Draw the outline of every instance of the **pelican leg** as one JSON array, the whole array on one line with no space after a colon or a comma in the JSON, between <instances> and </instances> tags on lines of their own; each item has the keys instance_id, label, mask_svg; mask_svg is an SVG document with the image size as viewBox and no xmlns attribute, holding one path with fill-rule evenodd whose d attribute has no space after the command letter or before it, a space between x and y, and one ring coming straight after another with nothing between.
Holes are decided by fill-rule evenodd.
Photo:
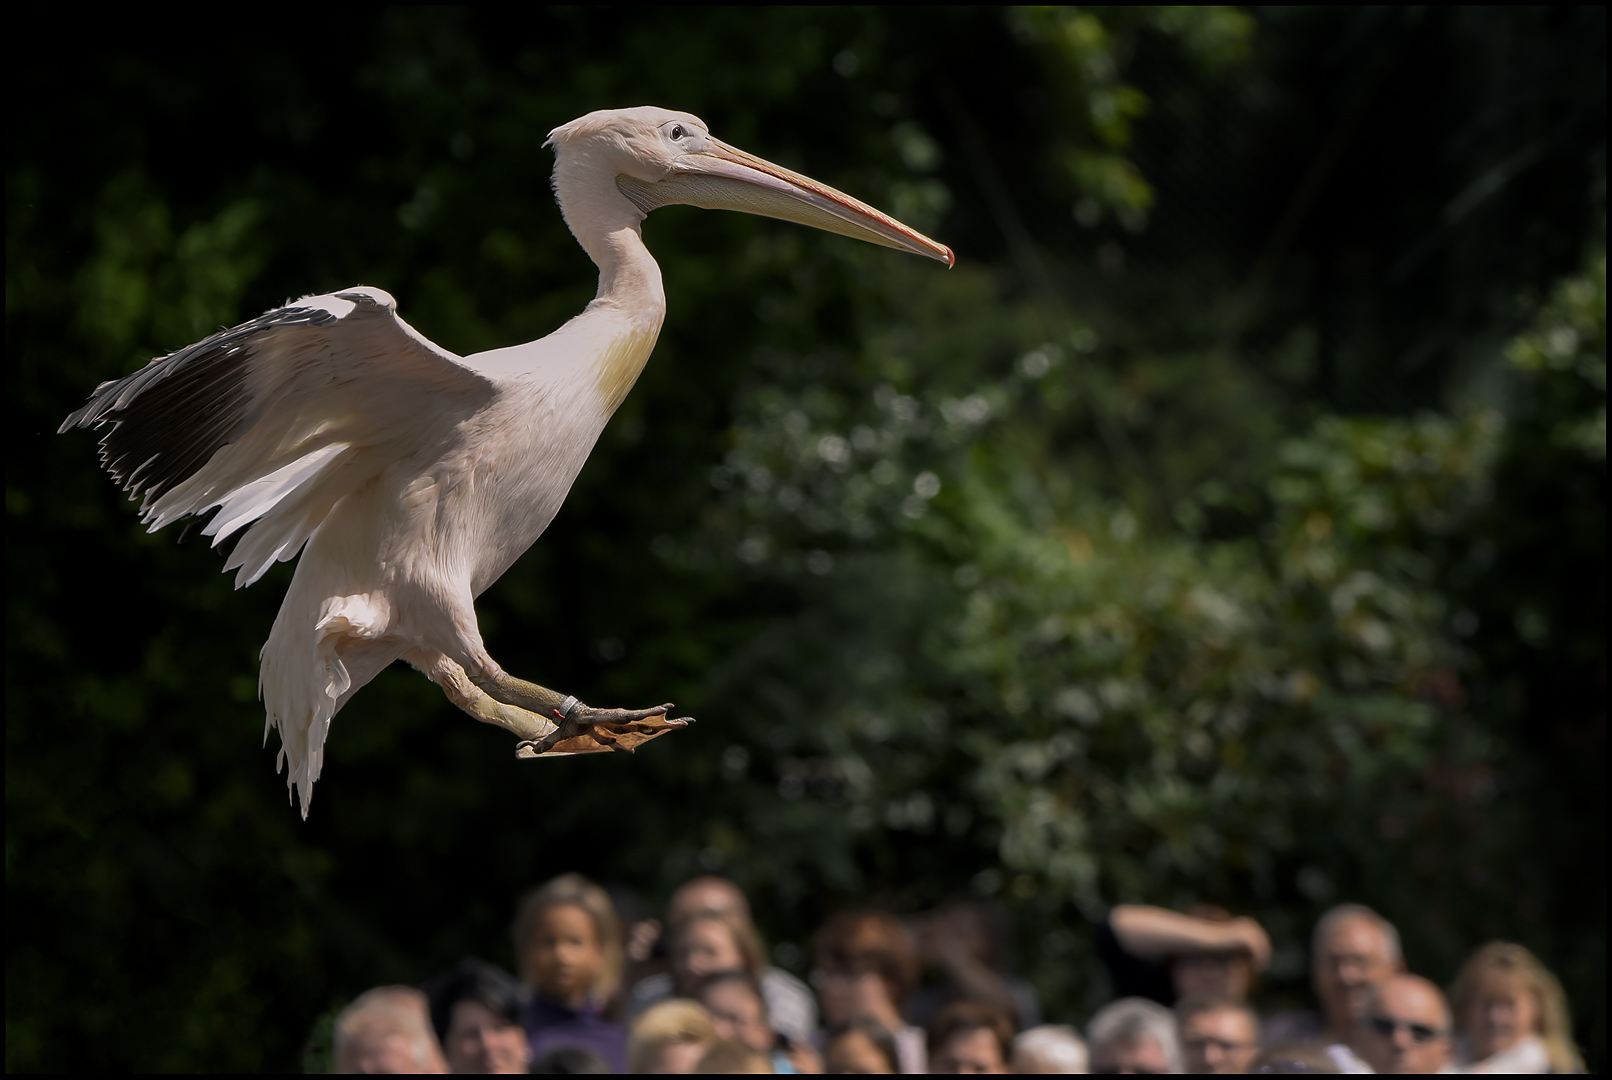
<instances>
[{"instance_id":1,"label":"pelican leg","mask_svg":"<svg viewBox=\"0 0 1612 1080\"><path fill-rule=\"evenodd\" d=\"M670 719L667 715L672 703L641 710L594 708L570 697L495 669L489 674L466 676L481 695L491 701L555 725L541 735L524 737L516 756L525 757L606 751L630 752L654 738L689 725L693 718Z\"/></svg>"},{"instance_id":2,"label":"pelican leg","mask_svg":"<svg viewBox=\"0 0 1612 1080\"><path fill-rule=\"evenodd\" d=\"M468 676L482 691L499 701L546 716L554 715L556 710L563 711L567 696L534 683L514 677L496 667L491 673Z\"/></svg>"},{"instance_id":3,"label":"pelican leg","mask_svg":"<svg viewBox=\"0 0 1612 1080\"><path fill-rule=\"evenodd\" d=\"M452 703L477 720L503 727L525 743L544 738L557 730L557 722L544 714L496 700L481 690L471 679L460 665L441 653L408 655L406 659L438 684Z\"/></svg>"}]
</instances>

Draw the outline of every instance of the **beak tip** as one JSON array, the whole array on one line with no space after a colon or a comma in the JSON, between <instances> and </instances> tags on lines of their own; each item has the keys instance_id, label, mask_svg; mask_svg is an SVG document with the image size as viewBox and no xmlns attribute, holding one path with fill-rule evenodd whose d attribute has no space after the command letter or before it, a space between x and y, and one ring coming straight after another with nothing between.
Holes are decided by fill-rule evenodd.
<instances>
[{"instance_id":1,"label":"beak tip","mask_svg":"<svg viewBox=\"0 0 1612 1080\"><path fill-rule=\"evenodd\" d=\"M948 246L943 246L944 254L944 261L946 262L948 269L954 268L956 263L956 258L952 249Z\"/></svg>"}]
</instances>

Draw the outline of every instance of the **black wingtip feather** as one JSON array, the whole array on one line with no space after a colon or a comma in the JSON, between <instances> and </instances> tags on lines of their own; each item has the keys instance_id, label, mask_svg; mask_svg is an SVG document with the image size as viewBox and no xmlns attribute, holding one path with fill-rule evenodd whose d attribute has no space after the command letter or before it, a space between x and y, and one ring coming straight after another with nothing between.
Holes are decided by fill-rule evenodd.
<instances>
[{"instance_id":1,"label":"black wingtip feather","mask_svg":"<svg viewBox=\"0 0 1612 1080\"><path fill-rule=\"evenodd\" d=\"M237 438L255 407L246 384L248 362L261 336L278 328L303 325L322 326L336 321L337 316L322 308L286 306L151 362L124 378L100 384L83 407L69 415L57 432L64 433L76 427L100 427L110 421L112 428L100 440L100 463L126 491L153 499L197 473L217 451Z\"/></svg>"}]
</instances>

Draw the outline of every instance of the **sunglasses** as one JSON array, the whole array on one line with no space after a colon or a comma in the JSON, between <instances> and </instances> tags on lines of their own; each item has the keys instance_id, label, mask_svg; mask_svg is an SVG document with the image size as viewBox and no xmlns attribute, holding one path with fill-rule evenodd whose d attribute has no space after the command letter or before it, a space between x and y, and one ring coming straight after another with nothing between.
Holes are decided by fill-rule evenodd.
<instances>
[{"instance_id":1,"label":"sunglasses","mask_svg":"<svg viewBox=\"0 0 1612 1080\"><path fill-rule=\"evenodd\" d=\"M1441 1029L1425 1024L1400 1020L1383 1016L1373 1016L1369 1020L1372 1029L1384 1037L1392 1038L1400 1028L1407 1029L1414 1043L1423 1044L1444 1036L1445 1032Z\"/></svg>"}]
</instances>

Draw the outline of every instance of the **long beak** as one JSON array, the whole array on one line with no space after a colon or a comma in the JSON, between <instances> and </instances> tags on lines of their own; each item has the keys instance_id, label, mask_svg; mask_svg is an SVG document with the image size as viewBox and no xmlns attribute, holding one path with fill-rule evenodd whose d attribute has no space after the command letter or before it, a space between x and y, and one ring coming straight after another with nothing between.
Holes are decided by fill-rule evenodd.
<instances>
[{"instance_id":1,"label":"long beak","mask_svg":"<svg viewBox=\"0 0 1612 1080\"><path fill-rule=\"evenodd\" d=\"M678 204L739 211L786 220L943 261L951 268L956 260L950 248L927 237L874 208L828 186L710 138L705 151L681 156L670 175L655 183L623 175L616 180L621 191L646 213L659 206Z\"/></svg>"}]
</instances>

